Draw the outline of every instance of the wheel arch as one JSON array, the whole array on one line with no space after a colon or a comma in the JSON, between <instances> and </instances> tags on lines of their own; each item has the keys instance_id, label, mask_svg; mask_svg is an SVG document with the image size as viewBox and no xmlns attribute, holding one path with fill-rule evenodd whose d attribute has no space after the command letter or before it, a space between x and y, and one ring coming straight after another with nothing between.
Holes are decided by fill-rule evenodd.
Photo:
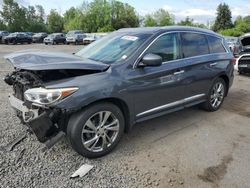
<instances>
[{"instance_id":1,"label":"wheel arch","mask_svg":"<svg viewBox=\"0 0 250 188\"><path fill-rule=\"evenodd\" d=\"M89 107L93 105L95 105L99 103L103 103L106 102L111 103L117 106L122 112L124 116L125 124L125 132L129 132L133 124L131 120L132 120L131 115L131 110L130 110L128 105L124 100L117 98L111 97L109 98L105 98L94 101L86 105L77 111L78 112L82 111Z\"/></svg>"}]
</instances>

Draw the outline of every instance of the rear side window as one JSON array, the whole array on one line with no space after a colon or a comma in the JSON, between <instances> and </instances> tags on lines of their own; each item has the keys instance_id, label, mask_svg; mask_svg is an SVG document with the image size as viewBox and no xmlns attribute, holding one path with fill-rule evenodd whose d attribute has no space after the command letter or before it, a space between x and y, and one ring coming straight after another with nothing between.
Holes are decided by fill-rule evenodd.
<instances>
[{"instance_id":1,"label":"rear side window","mask_svg":"<svg viewBox=\"0 0 250 188\"><path fill-rule=\"evenodd\" d=\"M210 53L222 53L226 52L226 51L222 43L222 40L219 38L211 36L207 36L209 43L210 49Z\"/></svg>"},{"instance_id":2,"label":"rear side window","mask_svg":"<svg viewBox=\"0 0 250 188\"><path fill-rule=\"evenodd\" d=\"M201 34L193 33L181 33L182 49L183 54L184 58L192 57L197 56L208 54L209 54L209 48L207 40L205 35Z\"/></svg>"}]
</instances>

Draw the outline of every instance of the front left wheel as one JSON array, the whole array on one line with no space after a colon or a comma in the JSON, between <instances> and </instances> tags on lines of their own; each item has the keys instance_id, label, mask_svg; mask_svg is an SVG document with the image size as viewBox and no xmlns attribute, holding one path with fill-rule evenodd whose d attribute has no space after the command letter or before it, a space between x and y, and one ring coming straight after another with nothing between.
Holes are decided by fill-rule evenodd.
<instances>
[{"instance_id":1,"label":"front left wheel","mask_svg":"<svg viewBox=\"0 0 250 188\"><path fill-rule=\"evenodd\" d=\"M90 158L95 158L103 156L107 154L113 150L118 143L123 134L125 125L123 113L121 111L117 106L111 103L100 103L91 106L71 116L67 129L67 135L74 150L83 156Z\"/></svg>"}]
</instances>

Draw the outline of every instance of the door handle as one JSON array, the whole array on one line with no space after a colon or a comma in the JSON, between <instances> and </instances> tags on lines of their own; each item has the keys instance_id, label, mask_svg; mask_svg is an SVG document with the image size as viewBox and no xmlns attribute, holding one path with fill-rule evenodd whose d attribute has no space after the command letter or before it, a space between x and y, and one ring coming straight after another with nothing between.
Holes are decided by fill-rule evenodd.
<instances>
[{"instance_id":1,"label":"door handle","mask_svg":"<svg viewBox=\"0 0 250 188\"><path fill-rule=\"evenodd\" d=\"M213 63L209 65L212 67L218 65L216 64L218 63Z\"/></svg>"},{"instance_id":2,"label":"door handle","mask_svg":"<svg viewBox=\"0 0 250 188\"><path fill-rule=\"evenodd\" d=\"M186 71L182 70L180 71L178 71L173 74L176 75L182 74Z\"/></svg>"}]
</instances>

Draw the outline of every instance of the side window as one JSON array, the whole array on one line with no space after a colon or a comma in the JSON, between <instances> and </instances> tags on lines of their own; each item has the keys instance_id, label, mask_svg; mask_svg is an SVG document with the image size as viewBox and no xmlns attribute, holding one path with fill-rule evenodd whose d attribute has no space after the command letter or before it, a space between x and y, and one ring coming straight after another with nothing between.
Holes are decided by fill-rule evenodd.
<instances>
[{"instance_id":1,"label":"side window","mask_svg":"<svg viewBox=\"0 0 250 188\"><path fill-rule=\"evenodd\" d=\"M222 43L222 39L215 37L211 36L207 36L209 43L210 49L210 53L222 53L226 52L226 51Z\"/></svg>"},{"instance_id":2,"label":"side window","mask_svg":"<svg viewBox=\"0 0 250 188\"><path fill-rule=\"evenodd\" d=\"M209 54L209 48L207 40L205 35L201 34L193 33L181 33L182 49L184 58L185 58L202 55Z\"/></svg>"},{"instance_id":3,"label":"side window","mask_svg":"<svg viewBox=\"0 0 250 188\"><path fill-rule=\"evenodd\" d=\"M149 48L146 53L151 53L156 54L162 57L164 63L165 62L178 59L179 59L179 50L178 35L177 33L173 33L171 34L167 34L162 36L155 41Z\"/></svg>"}]
</instances>

